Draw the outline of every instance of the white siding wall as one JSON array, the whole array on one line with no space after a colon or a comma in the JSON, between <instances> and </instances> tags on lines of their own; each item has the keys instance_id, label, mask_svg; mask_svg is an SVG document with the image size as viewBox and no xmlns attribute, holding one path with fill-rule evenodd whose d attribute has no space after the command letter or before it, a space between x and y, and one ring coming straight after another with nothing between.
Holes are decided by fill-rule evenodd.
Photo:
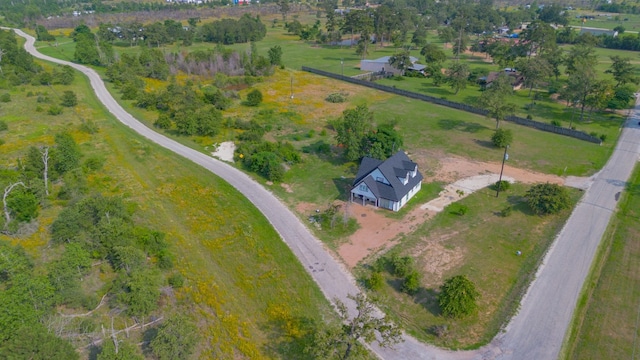
<instances>
[{"instance_id":1,"label":"white siding wall","mask_svg":"<svg viewBox=\"0 0 640 360\"><path fill-rule=\"evenodd\" d=\"M354 194L354 197L358 195L362 195L365 197L375 201L376 199L375 195L370 191L364 182L360 182L357 186L352 189L351 193Z\"/></svg>"}]
</instances>

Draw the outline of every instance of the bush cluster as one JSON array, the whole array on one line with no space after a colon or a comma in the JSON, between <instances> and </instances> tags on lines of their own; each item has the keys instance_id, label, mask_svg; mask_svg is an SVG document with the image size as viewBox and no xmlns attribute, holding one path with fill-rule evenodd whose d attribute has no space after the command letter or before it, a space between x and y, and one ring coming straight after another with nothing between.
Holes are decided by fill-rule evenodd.
<instances>
[{"instance_id":1,"label":"bush cluster","mask_svg":"<svg viewBox=\"0 0 640 360\"><path fill-rule=\"evenodd\" d=\"M328 95L325 100L328 102L333 103L342 103L346 101L347 99L347 94L343 93L333 93L329 95Z\"/></svg>"},{"instance_id":2,"label":"bush cluster","mask_svg":"<svg viewBox=\"0 0 640 360\"><path fill-rule=\"evenodd\" d=\"M401 291L414 296L420 289L421 276L415 266L414 259L408 256L401 256L394 252L393 254L379 258L373 266L372 272L370 276L365 282L367 287L372 290L379 290L384 281L382 274L382 272L386 270L389 274L397 278L403 278L401 287Z\"/></svg>"}]
</instances>

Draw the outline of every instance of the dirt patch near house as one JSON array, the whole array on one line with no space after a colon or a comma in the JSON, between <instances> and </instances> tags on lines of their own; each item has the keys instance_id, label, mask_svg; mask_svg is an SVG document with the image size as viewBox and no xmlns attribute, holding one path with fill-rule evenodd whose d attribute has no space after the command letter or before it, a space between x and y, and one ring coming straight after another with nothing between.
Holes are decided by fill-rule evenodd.
<instances>
[{"instance_id":1,"label":"dirt patch near house","mask_svg":"<svg viewBox=\"0 0 640 360\"><path fill-rule=\"evenodd\" d=\"M424 174L426 182L438 181L448 183L439 198L421 206L417 206L401 219L392 219L385 216L385 210L353 203L350 207L350 215L358 220L360 228L338 249L338 253L348 267L352 268L368 257L386 250L395 244L401 236L411 233L445 206L497 180L502 163L480 162L454 156L443 156L435 162L433 154L412 154L412 159L417 162L422 169L432 169L428 174ZM589 186L589 178L566 178L520 169L505 165L503 179L525 183L547 182L579 187ZM439 276L434 268L443 267L442 271L459 263L463 255L459 249L446 249L439 245L439 241L425 239L424 251L434 251L439 253L424 257L426 271L432 273L435 277ZM457 188L465 194L457 192Z\"/></svg>"},{"instance_id":2,"label":"dirt patch near house","mask_svg":"<svg viewBox=\"0 0 640 360\"><path fill-rule=\"evenodd\" d=\"M385 209L378 209L372 206L363 206L353 203L350 207L349 211L351 216L356 218L360 227L353 235L349 237L349 241L339 247L338 252L346 264L350 267L354 267L359 262L368 256L385 250L394 245L398 238L405 234L411 233L422 223L436 214L436 212L425 209L417 208L408 213L402 220L387 218L383 213Z\"/></svg>"},{"instance_id":3,"label":"dirt patch near house","mask_svg":"<svg viewBox=\"0 0 640 360\"><path fill-rule=\"evenodd\" d=\"M465 255L463 249L457 247L453 248L449 248L442 245L441 240L423 238L421 245L413 255L418 259L418 263L423 264L423 285L427 287L435 287L443 282L443 274L462 263Z\"/></svg>"}]
</instances>

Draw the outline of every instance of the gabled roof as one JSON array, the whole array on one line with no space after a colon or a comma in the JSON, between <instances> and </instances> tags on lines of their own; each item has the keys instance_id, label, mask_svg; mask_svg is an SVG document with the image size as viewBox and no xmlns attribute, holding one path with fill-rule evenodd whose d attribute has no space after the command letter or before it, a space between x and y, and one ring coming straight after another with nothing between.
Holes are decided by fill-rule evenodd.
<instances>
[{"instance_id":1,"label":"gabled roof","mask_svg":"<svg viewBox=\"0 0 640 360\"><path fill-rule=\"evenodd\" d=\"M353 184L354 186L359 182L366 176L368 175L380 165L384 161L368 157L364 157L362 160Z\"/></svg>"},{"instance_id":2,"label":"gabled roof","mask_svg":"<svg viewBox=\"0 0 640 360\"><path fill-rule=\"evenodd\" d=\"M384 161L367 157L363 158L357 174L353 184L355 186L362 182L364 182L377 198L382 198L394 201L399 201L413 188L422 181L423 177L419 170L414 177L409 176L407 184L403 184L398 177L405 178L407 174L417 168L417 164L411 161L403 151L399 151L395 154ZM389 185L377 181L369 175L377 168L387 180Z\"/></svg>"}]
</instances>

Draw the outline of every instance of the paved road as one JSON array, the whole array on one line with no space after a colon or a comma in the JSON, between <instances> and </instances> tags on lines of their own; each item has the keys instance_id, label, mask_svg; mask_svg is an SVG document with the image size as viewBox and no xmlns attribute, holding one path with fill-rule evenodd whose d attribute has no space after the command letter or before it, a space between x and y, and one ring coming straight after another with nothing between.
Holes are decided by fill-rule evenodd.
<instances>
[{"instance_id":1,"label":"paved road","mask_svg":"<svg viewBox=\"0 0 640 360\"><path fill-rule=\"evenodd\" d=\"M488 345L476 351L454 352L423 344L411 337L405 335L405 342L392 349L382 349L374 345L372 349L382 359L507 359L520 360L525 359L552 360L557 358L583 283L593 259L595 252L615 208L619 194L623 190L640 153L640 130L636 124L640 118L640 109L636 108L634 114L623 131L615 151L608 163L597 176L547 254L541 267L523 300L520 311L507 326L506 331L499 335ZM353 314L353 303L347 299L347 295L359 292L350 273L327 252L320 241L314 237L301 221L271 193L236 168L180 144L150 129L131 116L113 98L96 72L86 67L46 56L37 52L33 46L35 39L19 30L13 30L26 39L25 49L36 57L52 62L69 65L85 74L89 79L94 90L107 109L123 123L148 139L202 166L227 181L242 193L262 212L305 267L328 299L337 298L347 304Z\"/></svg>"},{"instance_id":2,"label":"paved road","mask_svg":"<svg viewBox=\"0 0 640 360\"><path fill-rule=\"evenodd\" d=\"M613 213L616 209L619 195L623 191L640 154L640 130L638 124L640 117L640 108L636 104L636 109L628 120L613 154L603 169L594 177L594 181L572 214L552 246L522 302L520 311L507 326L505 332L494 339L491 344L483 349L481 359L557 359L583 284L594 258L598 246Z\"/></svg>"}]
</instances>

